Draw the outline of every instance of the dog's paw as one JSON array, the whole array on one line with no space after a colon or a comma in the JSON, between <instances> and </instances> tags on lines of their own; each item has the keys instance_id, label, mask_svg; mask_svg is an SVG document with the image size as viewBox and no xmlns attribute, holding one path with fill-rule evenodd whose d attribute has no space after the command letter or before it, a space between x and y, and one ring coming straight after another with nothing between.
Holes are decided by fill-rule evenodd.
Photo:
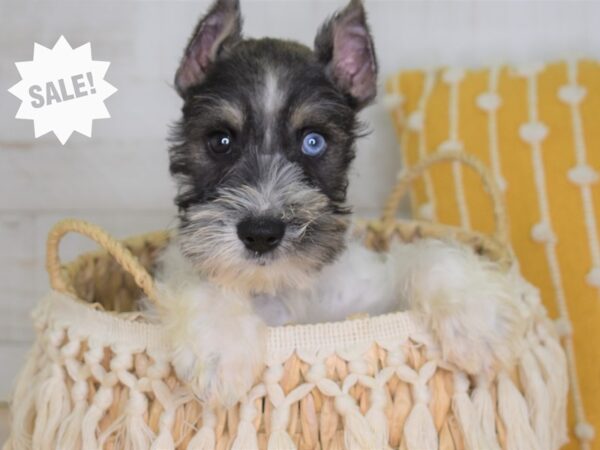
<instances>
[{"instance_id":1,"label":"dog's paw","mask_svg":"<svg viewBox=\"0 0 600 450\"><path fill-rule=\"evenodd\" d=\"M470 374L494 373L501 367L510 367L519 354L523 341L524 328L522 319L514 315L515 310L509 312L510 306L505 304L495 303L494 299L482 299L482 303L487 304L489 309L481 308L470 309L465 305L464 309L457 308L454 312L434 312L429 318L430 327L438 340L444 361L449 363Z\"/></svg>"},{"instance_id":2,"label":"dog's paw","mask_svg":"<svg viewBox=\"0 0 600 450\"><path fill-rule=\"evenodd\" d=\"M253 311L249 299L241 297L232 292L225 292L213 285L206 282L181 282L177 280L170 285L159 285L161 292L161 302L155 314L160 320L168 336L173 354L172 365L178 377L191 388L195 395L203 401L230 406L240 400L252 386L264 363L264 351L266 344L266 325Z\"/></svg>"},{"instance_id":3,"label":"dog's paw","mask_svg":"<svg viewBox=\"0 0 600 450\"><path fill-rule=\"evenodd\" d=\"M518 354L522 344L526 323L517 285L512 276L504 273L494 264L478 256L468 247L431 240L423 240L410 246L408 252L410 267L403 270L403 294L411 307L421 313L438 342L445 361L470 374L489 373L504 365L509 365Z\"/></svg>"},{"instance_id":4,"label":"dog's paw","mask_svg":"<svg viewBox=\"0 0 600 450\"><path fill-rule=\"evenodd\" d=\"M173 360L173 366L178 378L188 385L197 397L204 402L214 405L222 405L230 407L244 397L251 388L263 366L263 334L260 327L256 327L255 332L234 333L225 337L226 330L205 330L198 336L189 335L190 343L177 346ZM240 324L241 329L248 326Z\"/></svg>"}]
</instances>

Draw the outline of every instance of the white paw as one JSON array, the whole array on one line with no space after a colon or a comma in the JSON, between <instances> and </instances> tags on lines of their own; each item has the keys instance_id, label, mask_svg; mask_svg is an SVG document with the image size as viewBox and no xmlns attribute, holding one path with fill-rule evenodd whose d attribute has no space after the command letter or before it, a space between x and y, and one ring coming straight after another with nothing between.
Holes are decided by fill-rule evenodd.
<instances>
[{"instance_id":1,"label":"white paw","mask_svg":"<svg viewBox=\"0 0 600 450\"><path fill-rule=\"evenodd\" d=\"M215 330L205 330L195 339L190 335L190 345L181 345L176 350L173 361L173 365L178 377L183 381L188 384L198 398L207 403L223 405L229 407L241 400L253 385L263 366L263 336L257 328L255 336L242 335L225 337L225 329L222 334ZM215 336L220 333L223 339L205 341L206 337L211 334Z\"/></svg>"},{"instance_id":2,"label":"white paw","mask_svg":"<svg viewBox=\"0 0 600 450\"><path fill-rule=\"evenodd\" d=\"M484 260L467 247L434 240L424 240L410 244L397 255L404 258L406 267L402 268L401 275L404 280L402 291L407 303L422 315L438 341L443 359L470 374L475 374L494 371L501 365L509 365L518 354L522 344L526 323L518 287L513 276L503 273L494 264Z\"/></svg>"},{"instance_id":3,"label":"white paw","mask_svg":"<svg viewBox=\"0 0 600 450\"><path fill-rule=\"evenodd\" d=\"M161 302L156 312L168 335L173 353L172 364L178 377L190 386L194 393L203 401L230 406L242 399L252 386L263 366L266 341L266 325L253 311L249 299L231 292L226 292L214 285L203 280L196 281L191 277L186 280L176 279L169 284L158 285L161 290Z\"/></svg>"},{"instance_id":4,"label":"white paw","mask_svg":"<svg viewBox=\"0 0 600 450\"><path fill-rule=\"evenodd\" d=\"M508 368L519 354L524 330L522 321L514 311L505 316L501 309L508 311L507 305L489 305L491 311L485 311L481 309L457 311L453 313L436 315L430 318L430 324L439 342L443 359L447 362L470 374L492 373L504 366Z\"/></svg>"}]
</instances>

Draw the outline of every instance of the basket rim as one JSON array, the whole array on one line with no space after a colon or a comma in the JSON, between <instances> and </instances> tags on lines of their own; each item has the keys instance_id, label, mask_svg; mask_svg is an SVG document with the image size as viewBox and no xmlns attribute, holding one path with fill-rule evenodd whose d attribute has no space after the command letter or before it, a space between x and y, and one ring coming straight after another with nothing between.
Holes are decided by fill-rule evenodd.
<instances>
[{"instance_id":1,"label":"basket rim","mask_svg":"<svg viewBox=\"0 0 600 450\"><path fill-rule=\"evenodd\" d=\"M384 347L406 341L409 337L420 342L429 342L429 333L424 323L414 311L401 311L365 318L349 319L342 321L267 327L267 356L285 359L294 351L341 350L358 346L369 346L377 343ZM42 300L34 312L34 319L67 331L70 337L94 340L104 340L107 345L129 347L154 352L170 351L168 335L158 324L132 319L132 313L116 313L93 308L87 303L72 295L52 290Z\"/></svg>"},{"instance_id":2,"label":"basket rim","mask_svg":"<svg viewBox=\"0 0 600 450\"><path fill-rule=\"evenodd\" d=\"M416 341L433 345L429 330L421 317L414 310L391 312L381 315L339 321L267 327L267 355L287 355L296 350L333 349L346 348L362 344L366 345L391 343L404 342L410 337ZM168 351L168 336L158 325L144 320L133 320L135 313L130 312L122 313L94 308L92 304L79 297L73 292L63 292L52 288L50 293L42 302L39 308L48 312L50 321L68 329L74 328L76 334L92 338L96 336L115 336L108 344L115 344L133 346L160 351ZM505 249L493 238L476 231L463 229L451 225L431 223L413 219L397 218L394 229L382 229L380 221L364 218L354 218L353 225L363 233L371 232L376 235L393 233L396 226L411 225L422 229L427 236L429 228L443 229L445 235L462 241L466 236L480 240L496 251ZM139 234L118 240L124 244L135 244L147 239L166 242L171 236L170 230L159 230ZM77 271L84 260L108 253L104 248L86 252L62 265L62 269L72 273ZM507 253L501 251L499 261L512 265L513 261L508 261Z\"/></svg>"}]
</instances>

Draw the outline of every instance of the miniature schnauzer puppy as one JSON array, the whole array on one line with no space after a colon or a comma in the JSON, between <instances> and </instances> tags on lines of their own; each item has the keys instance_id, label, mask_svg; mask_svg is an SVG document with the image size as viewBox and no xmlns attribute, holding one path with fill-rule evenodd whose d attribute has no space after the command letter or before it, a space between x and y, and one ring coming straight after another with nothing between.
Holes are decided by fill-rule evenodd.
<instances>
[{"instance_id":1,"label":"miniature schnauzer puppy","mask_svg":"<svg viewBox=\"0 0 600 450\"><path fill-rule=\"evenodd\" d=\"M195 28L175 77L175 86L184 103L170 155L170 169L178 184L179 229L162 258L160 285L163 301L157 312L173 341L175 371L203 400L230 404L239 400L250 387L263 364L266 326L342 319L355 312L381 313L393 310L411 308L425 312L439 334L445 356L473 372L492 365L492 356L501 359L510 353L517 324L507 319L498 324L499 311L512 309L510 282L498 281L493 292L486 286L486 302L465 291L463 284L488 284L495 272L467 250L437 241L411 245L399 245L387 256L370 251L348 238L349 212L346 202L349 166L355 155L355 140L361 129L356 114L376 96L377 63L363 5L359 0L353 0L319 29L312 49L295 42L266 38L257 40L242 38L242 21L238 0L217 0ZM453 298L446 303L448 286L458 287ZM472 311L477 321L467 321L464 310Z\"/></svg>"}]
</instances>

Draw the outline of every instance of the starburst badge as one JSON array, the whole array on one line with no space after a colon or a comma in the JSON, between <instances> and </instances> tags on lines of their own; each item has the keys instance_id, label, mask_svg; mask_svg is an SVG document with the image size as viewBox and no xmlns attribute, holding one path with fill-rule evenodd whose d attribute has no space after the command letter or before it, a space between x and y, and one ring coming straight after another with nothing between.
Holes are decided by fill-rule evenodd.
<instances>
[{"instance_id":1,"label":"starburst badge","mask_svg":"<svg viewBox=\"0 0 600 450\"><path fill-rule=\"evenodd\" d=\"M110 62L92 60L90 42L77 48L73 49L62 35L51 50L35 42L32 61L17 62L16 66L22 80L10 88L9 92L19 98L22 102L16 115L17 119L34 120L34 133L36 138L52 131L64 146L72 133L76 131L91 138L92 120L111 117L103 101L118 90L103 79L110 64Z\"/></svg>"}]
</instances>

